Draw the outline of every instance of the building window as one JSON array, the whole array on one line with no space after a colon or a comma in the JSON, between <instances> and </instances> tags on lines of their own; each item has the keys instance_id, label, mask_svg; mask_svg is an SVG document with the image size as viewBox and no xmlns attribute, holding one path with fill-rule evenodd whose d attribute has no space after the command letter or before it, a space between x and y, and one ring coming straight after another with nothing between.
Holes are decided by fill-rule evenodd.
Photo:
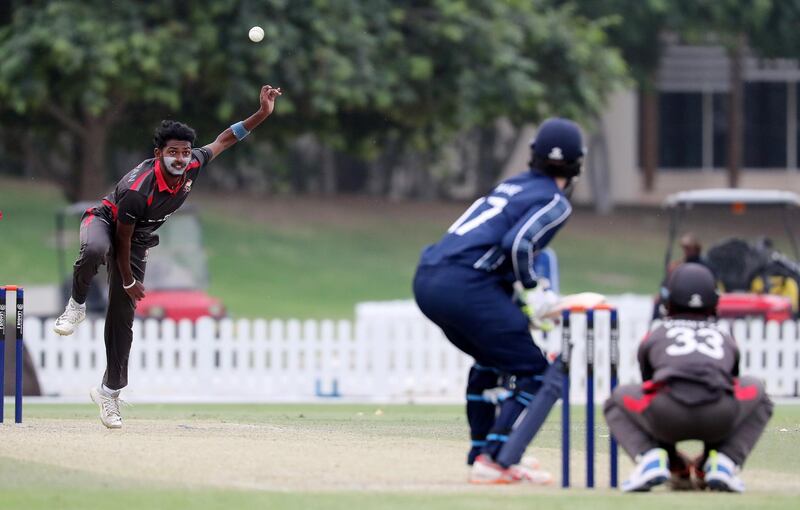
<instances>
[{"instance_id":1,"label":"building window","mask_svg":"<svg viewBox=\"0 0 800 510\"><path fill-rule=\"evenodd\" d=\"M659 96L659 167L666 170L726 169L728 159L728 125L729 93L717 93L661 92ZM796 166L800 158L800 109L796 105L800 90L800 84L791 84L794 88L790 98L788 84L784 82L746 82L744 92L743 117L743 156L742 167L746 169L783 169Z\"/></svg>"},{"instance_id":2,"label":"building window","mask_svg":"<svg viewBox=\"0 0 800 510\"><path fill-rule=\"evenodd\" d=\"M666 92L659 94L659 167L673 169L696 169L702 167L702 148L703 114L702 93Z\"/></svg>"},{"instance_id":3,"label":"building window","mask_svg":"<svg viewBox=\"0 0 800 510\"><path fill-rule=\"evenodd\" d=\"M751 82L745 84L744 97L744 114L743 167L748 168L786 168L787 162L787 84L778 82Z\"/></svg>"}]
</instances>

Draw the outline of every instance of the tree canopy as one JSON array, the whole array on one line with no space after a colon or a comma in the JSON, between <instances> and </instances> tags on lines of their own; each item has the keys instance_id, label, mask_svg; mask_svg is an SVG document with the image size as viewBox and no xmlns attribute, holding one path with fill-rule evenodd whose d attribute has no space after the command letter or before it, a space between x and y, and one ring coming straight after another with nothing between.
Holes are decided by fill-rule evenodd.
<instances>
[{"instance_id":1,"label":"tree canopy","mask_svg":"<svg viewBox=\"0 0 800 510\"><path fill-rule=\"evenodd\" d=\"M177 116L190 119L204 136L211 136L256 108L258 86L267 83L285 88L273 121L264 124L265 137L279 153L303 135L310 135L330 149L367 162L379 158L390 141L401 150L436 156L437 151L461 133L506 117L516 124L535 122L554 114L583 118L600 110L608 93L627 76L621 57L607 42L605 17L590 19L577 13L570 4L556 5L549 1L385 0L244 0L150 1L55 0L13 3L6 20L0 15L0 115L25 115L25 127L37 136L48 131L54 120L75 142L72 181L79 183L69 194L74 198L96 198L97 185L112 176L106 173L109 157L105 150L112 132L133 129L130 123L151 115L150 126L160 117ZM256 45L246 38L252 25L262 25L266 38Z\"/></svg>"}]
</instances>

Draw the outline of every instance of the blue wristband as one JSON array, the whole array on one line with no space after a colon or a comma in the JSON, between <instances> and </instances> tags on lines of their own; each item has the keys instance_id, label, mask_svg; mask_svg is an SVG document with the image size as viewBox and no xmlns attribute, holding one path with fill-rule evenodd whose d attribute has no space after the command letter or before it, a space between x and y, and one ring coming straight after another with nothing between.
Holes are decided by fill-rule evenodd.
<instances>
[{"instance_id":1,"label":"blue wristband","mask_svg":"<svg viewBox=\"0 0 800 510\"><path fill-rule=\"evenodd\" d=\"M250 132L245 128L243 122L241 121L230 126L233 133L237 140L241 140L245 138Z\"/></svg>"}]
</instances>

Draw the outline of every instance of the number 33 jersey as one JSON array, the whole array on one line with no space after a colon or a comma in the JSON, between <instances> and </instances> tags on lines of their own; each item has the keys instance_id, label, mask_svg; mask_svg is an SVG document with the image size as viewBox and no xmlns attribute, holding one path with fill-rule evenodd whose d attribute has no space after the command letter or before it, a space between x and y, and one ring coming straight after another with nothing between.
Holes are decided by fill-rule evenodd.
<instances>
[{"instance_id":1,"label":"number 33 jersey","mask_svg":"<svg viewBox=\"0 0 800 510\"><path fill-rule=\"evenodd\" d=\"M669 386L674 397L688 404L697 404L715 400L724 392L734 392L734 378L739 375L739 351L735 341L728 333L713 321L685 319L676 317L666 319L655 327L640 345L638 352L638 358L643 380L650 381L656 385L663 384Z\"/></svg>"},{"instance_id":2,"label":"number 33 jersey","mask_svg":"<svg viewBox=\"0 0 800 510\"><path fill-rule=\"evenodd\" d=\"M520 281L527 289L536 286L537 276L533 268L534 255L546 246L571 214L571 206L552 178L532 169L519 174L499 184L487 195L476 200L451 226L439 242L426 248L421 255L420 266L460 265L498 274L508 281Z\"/></svg>"}]
</instances>

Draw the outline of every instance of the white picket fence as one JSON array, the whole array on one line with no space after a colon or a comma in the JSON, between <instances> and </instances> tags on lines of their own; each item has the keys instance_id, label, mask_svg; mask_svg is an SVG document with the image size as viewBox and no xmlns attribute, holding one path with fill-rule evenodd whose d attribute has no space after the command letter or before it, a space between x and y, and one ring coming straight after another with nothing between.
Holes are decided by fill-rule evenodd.
<instances>
[{"instance_id":1,"label":"white picket fence","mask_svg":"<svg viewBox=\"0 0 800 510\"><path fill-rule=\"evenodd\" d=\"M426 401L462 402L470 359L451 346L434 325L427 321L411 301L360 304L357 308L355 321L307 320L201 320L194 324L187 321L136 321L126 394L131 400L190 400L287 401L341 397L352 400L377 401ZM102 320L87 321L70 337L60 337L52 332L52 320L27 319L25 336L44 394L80 398L101 379L105 361ZM797 396L800 377L800 343L797 322L778 323L742 322L731 325L742 350L743 372L764 378L772 395ZM635 349L647 329L651 307L649 298L625 296L612 298L620 314L620 382L625 383L639 380ZM608 396L608 314L596 313L595 393L598 403ZM582 339L586 321L579 315L573 321L572 398L575 403L585 400L585 351ZM544 346L557 351L561 332L557 331L537 340Z\"/></svg>"}]
</instances>

